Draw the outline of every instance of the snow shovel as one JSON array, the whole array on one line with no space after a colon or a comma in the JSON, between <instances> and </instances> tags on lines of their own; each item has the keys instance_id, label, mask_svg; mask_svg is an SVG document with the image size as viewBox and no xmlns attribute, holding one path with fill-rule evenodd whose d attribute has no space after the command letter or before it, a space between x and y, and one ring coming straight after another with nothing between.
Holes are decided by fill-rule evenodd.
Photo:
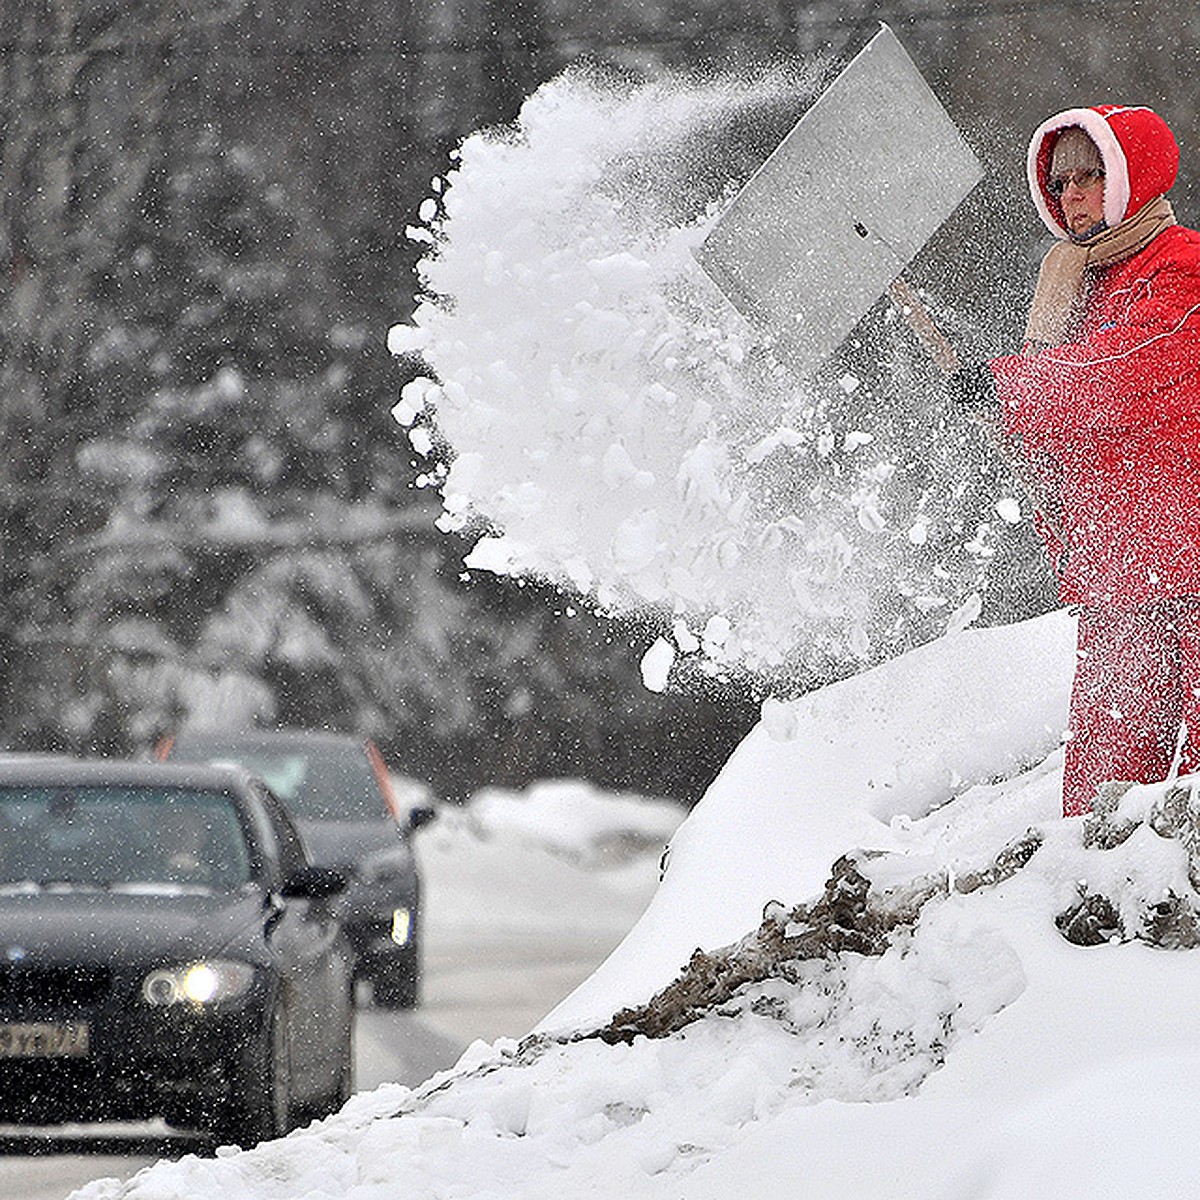
<instances>
[{"instance_id":1,"label":"snow shovel","mask_svg":"<svg viewBox=\"0 0 1200 1200\"><path fill-rule=\"evenodd\" d=\"M888 292L936 364L946 375L958 368L958 355L902 274L914 257L982 177L982 166L892 31L885 24L839 75L732 200L695 253L700 265L749 323L773 336L776 350L801 378L824 363L882 294ZM1041 485L991 421L980 418L1031 501L1061 538L1055 512Z\"/></svg>"},{"instance_id":2,"label":"snow shovel","mask_svg":"<svg viewBox=\"0 0 1200 1200\"><path fill-rule=\"evenodd\" d=\"M809 375L827 359L881 295L889 291L941 369L951 371L958 363L954 351L902 277L903 270L982 177L982 166L891 30L885 24L826 90L729 204L695 253L700 265L751 324L771 335L780 354L801 377Z\"/></svg>"}]
</instances>

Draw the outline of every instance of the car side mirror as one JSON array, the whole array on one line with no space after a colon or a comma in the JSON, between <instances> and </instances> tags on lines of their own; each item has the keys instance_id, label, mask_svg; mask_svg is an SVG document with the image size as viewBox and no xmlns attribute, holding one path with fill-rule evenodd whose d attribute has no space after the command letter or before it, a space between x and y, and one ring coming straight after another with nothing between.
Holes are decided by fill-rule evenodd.
<instances>
[{"instance_id":1,"label":"car side mirror","mask_svg":"<svg viewBox=\"0 0 1200 1200\"><path fill-rule=\"evenodd\" d=\"M332 868L310 865L293 874L285 880L280 893L286 898L319 899L331 897L344 891L348 882L345 875L340 871Z\"/></svg>"},{"instance_id":2,"label":"car side mirror","mask_svg":"<svg viewBox=\"0 0 1200 1200\"><path fill-rule=\"evenodd\" d=\"M432 822L436 817L436 809L429 806L416 806L411 809L409 819L409 831L414 831Z\"/></svg>"}]
</instances>

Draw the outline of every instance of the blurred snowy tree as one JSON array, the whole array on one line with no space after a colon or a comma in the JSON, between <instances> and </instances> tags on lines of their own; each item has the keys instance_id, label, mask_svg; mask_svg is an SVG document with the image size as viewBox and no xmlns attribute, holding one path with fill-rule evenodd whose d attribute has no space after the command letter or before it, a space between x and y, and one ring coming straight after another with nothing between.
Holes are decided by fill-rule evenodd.
<instances>
[{"instance_id":1,"label":"blurred snowy tree","mask_svg":"<svg viewBox=\"0 0 1200 1200\"><path fill-rule=\"evenodd\" d=\"M389 360L357 326L339 319L333 242L304 237L283 190L263 177L252 150L225 142L203 117L188 58L212 21L236 15L227 4L181 8L65 2L5 12L4 245L13 285L2 299L6 343L0 377L5 455L0 486L4 607L0 619L0 730L17 743L127 750L197 705L323 721L333 714L378 733L387 704L345 703L359 674L379 674L379 662L361 663L358 647L403 639L420 659L414 628L435 634L438 587L414 582L438 566L411 544L431 532L407 486L406 454L377 386ZM246 698L232 700L212 679L242 680ZM298 679L308 685L308 699L287 690ZM358 626L338 616L339 604L357 614ZM332 673L338 688L313 687Z\"/></svg>"},{"instance_id":2,"label":"blurred snowy tree","mask_svg":"<svg viewBox=\"0 0 1200 1200\"><path fill-rule=\"evenodd\" d=\"M54 728L90 696L89 653L71 642L68 575L62 569L62 552L75 538L101 527L106 517L102 500L83 483L78 457L91 439L128 417L134 397L96 387L94 356L102 352L108 322L92 293L92 277L112 263L137 196L161 150L161 132L173 72L167 56L129 54L132 44L172 35L178 25L178 11L155 3L102 3L95 0L34 0L0 10L0 257L8 282L0 292L0 432L5 450L0 466L0 697L0 729ZM59 697L51 713L39 699L52 693Z\"/></svg>"}]
</instances>

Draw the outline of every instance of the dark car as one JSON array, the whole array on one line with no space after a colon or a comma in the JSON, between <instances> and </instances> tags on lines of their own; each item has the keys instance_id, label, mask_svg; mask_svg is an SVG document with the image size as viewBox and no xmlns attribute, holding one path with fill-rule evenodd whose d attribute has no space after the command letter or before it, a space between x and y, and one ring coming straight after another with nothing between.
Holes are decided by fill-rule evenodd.
<instances>
[{"instance_id":1,"label":"dark car","mask_svg":"<svg viewBox=\"0 0 1200 1200\"><path fill-rule=\"evenodd\" d=\"M344 872L350 881L337 903L338 913L356 954L355 977L371 980L375 1002L386 1007L412 1007L418 1003L421 977L421 882L408 835L433 817L435 811L427 803L402 803L378 751L370 741L350 735L283 729L236 734L184 733L159 745L159 757L190 761L234 761L263 778L292 814L315 862ZM424 787L413 784L424 799Z\"/></svg>"},{"instance_id":2,"label":"dark car","mask_svg":"<svg viewBox=\"0 0 1200 1200\"><path fill-rule=\"evenodd\" d=\"M331 906L345 879L310 863L294 824L263 783L241 769L33 759L0 764L0 1121L43 1124L73 1121L166 1119L170 1124L246 1145L284 1133L303 1117L337 1109L351 1092L353 1000L349 950Z\"/></svg>"}]
</instances>

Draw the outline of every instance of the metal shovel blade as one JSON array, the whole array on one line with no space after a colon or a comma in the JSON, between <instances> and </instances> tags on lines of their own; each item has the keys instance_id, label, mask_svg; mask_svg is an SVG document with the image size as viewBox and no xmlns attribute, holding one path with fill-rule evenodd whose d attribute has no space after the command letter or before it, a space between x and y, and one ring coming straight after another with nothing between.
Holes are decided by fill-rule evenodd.
<instances>
[{"instance_id":1,"label":"metal shovel blade","mask_svg":"<svg viewBox=\"0 0 1200 1200\"><path fill-rule=\"evenodd\" d=\"M885 25L824 92L731 202L695 253L700 264L735 307L757 328L773 337L777 352L803 377L824 362L982 177L982 166L895 36Z\"/></svg>"}]
</instances>

